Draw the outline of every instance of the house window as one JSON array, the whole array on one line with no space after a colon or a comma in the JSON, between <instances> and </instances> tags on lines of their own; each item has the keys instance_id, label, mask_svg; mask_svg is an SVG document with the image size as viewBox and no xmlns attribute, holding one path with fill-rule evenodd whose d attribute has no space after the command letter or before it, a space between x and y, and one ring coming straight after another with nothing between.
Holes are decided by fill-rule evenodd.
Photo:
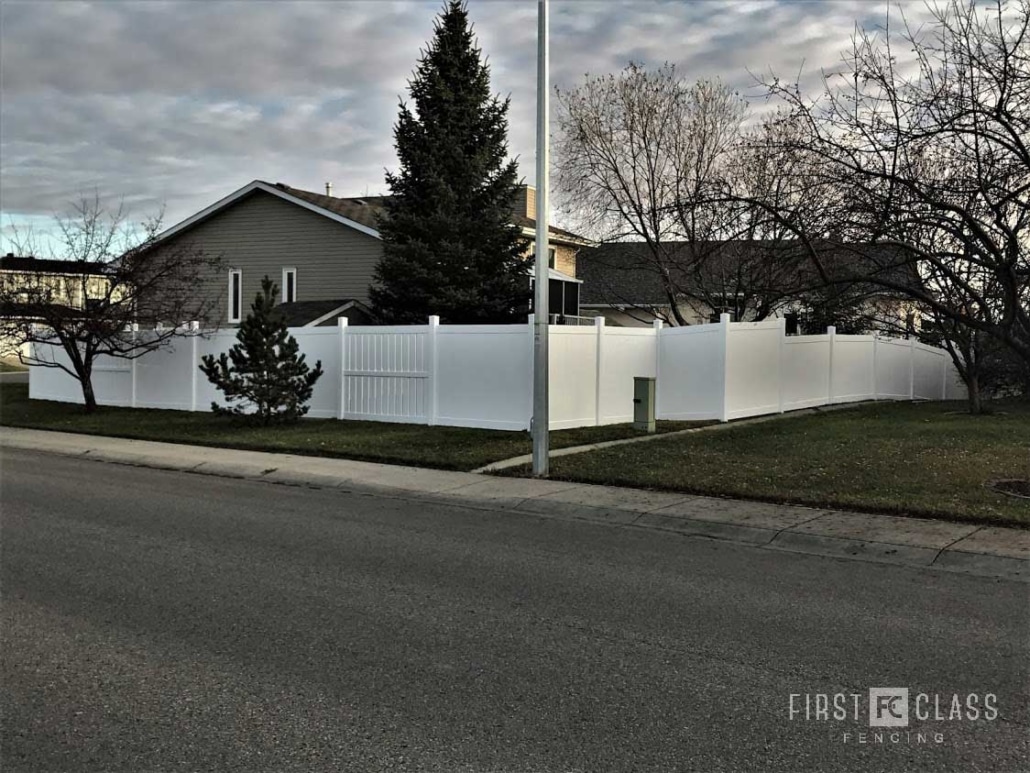
<instances>
[{"instance_id":1,"label":"house window","mask_svg":"<svg viewBox=\"0 0 1030 773\"><path fill-rule=\"evenodd\" d=\"M238 269L231 269L229 272L229 306L228 310L230 323L240 323L242 316L242 272Z\"/></svg>"},{"instance_id":2,"label":"house window","mask_svg":"<svg viewBox=\"0 0 1030 773\"><path fill-rule=\"evenodd\" d=\"M548 266L552 269L556 269L556 247L548 247ZM535 242L533 249L534 251L531 255L531 260L535 262L536 257L535 252Z\"/></svg>"},{"instance_id":3,"label":"house window","mask_svg":"<svg viewBox=\"0 0 1030 773\"><path fill-rule=\"evenodd\" d=\"M291 303L296 301L296 276L297 272L296 268L284 268L282 275L282 297L281 299L283 303Z\"/></svg>"}]
</instances>

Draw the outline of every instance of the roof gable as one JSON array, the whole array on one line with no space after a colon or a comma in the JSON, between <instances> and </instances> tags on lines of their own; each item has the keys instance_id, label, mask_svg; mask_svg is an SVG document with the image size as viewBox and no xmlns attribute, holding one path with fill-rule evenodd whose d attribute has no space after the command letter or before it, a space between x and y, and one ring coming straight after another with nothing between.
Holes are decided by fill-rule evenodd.
<instances>
[{"instance_id":1,"label":"roof gable","mask_svg":"<svg viewBox=\"0 0 1030 773\"><path fill-rule=\"evenodd\" d=\"M275 185L259 180L255 180L158 235L157 241L162 241L178 234L208 219L257 191L265 192L285 201L309 210L377 239L381 239L379 231L367 222L361 222L313 201L309 197L318 198L316 194L296 190L284 185ZM303 198L299 193L309 194Z\"/></svg>"}]
</instances>

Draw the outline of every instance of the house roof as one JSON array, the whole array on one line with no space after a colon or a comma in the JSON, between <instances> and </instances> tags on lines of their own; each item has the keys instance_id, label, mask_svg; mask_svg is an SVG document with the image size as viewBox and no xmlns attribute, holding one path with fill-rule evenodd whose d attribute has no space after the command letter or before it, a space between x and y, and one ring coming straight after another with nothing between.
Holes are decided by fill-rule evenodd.
<instances>
[{"instance_id":1,"label":"house roof","mask_svg":"<svg viewBox=\"0 0 1030 773\"><path fill-rule=\"evenodd\" d=\"M335 197L295 188L282 183L275 183L275 187L297 198L328 211L352 220L378 232L378 218L383 209L384 203L387 197L381 196L355 197Z\"/></svg>"},{"instance_id":2,"label":"house roof","mask_svg":"<svg viewBox=\"0 0 1030 773\"><path fill-rule=\"evenodd\" d=\"M381 238L378 228L378 220L388 196L336 197L296 188L283 183L270 183L260 180L255 180L167 230L158 236L159 241L177 234L211 217L241 199L259 191L267 193L327 217L375 238ZM579 246L592 244L589 240L562 229L551 227L549 231L553 241L566 242ZM512 221L521 226L524 232L535 231L535 221L530 218L515 216Z\"/></svg>"},{"instance_id":3,"label":"house roof","mask_svg":"<svg viewBox=\"0 0 1030 773\"><path fill-rule=\"evenodd\" d=\"M274 308L284 317L288 327L295 327L316 326L334 320L339 317L344 316L362 323L370 321L373 317L372 313L364 304L354 299L332 299L328 300L297 301L279 304Z\"/></svg>"},{"instance_id":4,"label":"house roof","mask_svg":"<svg viewBox=\"0 0 1030 773\"><path fill-rule=\"evenodd\" d=\"M646 242L616 242L582 250L577 259L577 274L584 280L581 305L627 305L650 306L668 305L659 268ZM664 245L675 285L685 289L684 296L698 283L697 273L716 279L721 272L732 273L742 262L779 254L793 274L790 281L799 293L823 283L799 241L732 240L723 242L701 243L698 251L707 257L696 265L689 258L689 242L672 242ZM844 281L858 282L864 277L887 274L895 282L914 281L910 263L899 259L901 251L893 246L857 245L829 245L821 250L821 259L828 274ZM685 254L681 265L694 268L677 268L676 253L681 251ZM788 279L785 273L779 281Z\"/></svg>"},{"instance_id":5,"label":"house roof","mask_svg":"<svg viewBox=\"0 0 1030 773\"><path fill-rule=\"evenodd\" d=\"M595 243L583 237L566 230L549 225L549 233L552 241L563 242L567 242L576 246L591 246ZM528 217L515 215L512 219L514 223L522 227L524 232L532 232L528 235L535 235L536 227L536 220Z\"/></svg>"},{"instance_id":6,"label":"house roof","mask_svg":"<svg viewBox=\"0 0 1030 773\"><path fill-rule=\"evenodd\" d=\"M39 258L32 256L16 256L10 253L5 256L0 257L0 270L37 273L38 272L53 274L76 275L104 274L107 267L104 264L90 261L77 261Z\"/></svg>"},{"instance_id":7,"label":"house roof","mask_svg":"<svg viewBox=\"0 0 1030 773\"><path fill-rule=\"evenodd\" d=\"M275 183L276 187L306 201L374 228L377 228L377 219L385 206L388 196L335 197L294 188L283 183ZM579 245L592 244L587 239L564 229L549 226L550 237L557 241L566 241ZM512 221L524 229L535 233L536 225L535 219L524 216L514 215Z\"/></svg>"}]
</instances>

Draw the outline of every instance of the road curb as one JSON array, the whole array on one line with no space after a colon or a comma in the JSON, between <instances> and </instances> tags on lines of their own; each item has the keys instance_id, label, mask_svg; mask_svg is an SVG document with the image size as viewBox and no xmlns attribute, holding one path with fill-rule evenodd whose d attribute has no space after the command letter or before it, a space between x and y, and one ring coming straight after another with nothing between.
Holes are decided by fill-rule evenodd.
<instances>
[{"instance_id":1,"label":"road curb","mask_svg":"<svg viewBox=\"0 0 1030 773\"><path fill-rule=\"evenodd\" d=\"M1013 557L969 552L958 550L948 550L942 552L935 561L933 566L951 570L980 575L1002 577L1030 582L1030 561Z\"/></svg>"},{"instance_id":2,"label":"road curb","mask_svg":"<svg viewBox=\"0 0 1030 773\"><path fill-rule=\"evenodd\" d=\"M305 486L529 516L586 522L616 528L643 529L718 540L763 549L885 563L1030 582L1030 531L1000 527L982 527L927 520L845 512L558 481L489 476L334 459L173 444L33 430L5 428L0 440L1 447L62 455L101 462L263 482L274 485Z\"/></svg>"},{"instance_id":3,"label":"road curb","mask_svg":"<svg viewBox=\"0 0 1030 773\"><path fill-rule=\"evenodd\" d=\"M842 538L788 531L780 532L770 543L770 547L787 551L872 560L880 562L922 566L931 566L941 551L936 548Z\"/></svg>"}]
</instances>

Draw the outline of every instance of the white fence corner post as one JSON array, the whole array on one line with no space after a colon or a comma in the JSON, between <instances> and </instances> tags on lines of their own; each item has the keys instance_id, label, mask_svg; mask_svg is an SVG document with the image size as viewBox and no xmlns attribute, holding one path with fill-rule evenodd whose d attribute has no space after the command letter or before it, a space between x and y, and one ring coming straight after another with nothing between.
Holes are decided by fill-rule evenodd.
<instances>
[{"instance_id":1,"label":"white fence corner post","mask_svg":"<svg viewBox=\"0 0 1030 773\"><path fill-rule=\"evenodd\" d=\"M909 399L914 401L915 397L915 340L914 336L909 338Z\"/></svg>"},{"instance_id":2,"label":"white fence corner post","mask_svg":"<svg viewBox=\"0 0 1030 773\"><path fill-rule=\"evenodd\" d=\"M131 327L133 347L133 356L130 362L131 381L130 402L130 407L135 408L137 405L137 359L135 351L139 328L138 323L132 323Z\"/></svg>"},{"instance_id":3,"label":"white fence corner post","mask_svg":"<svg viewBox=\"0 0 1030 773\"><path fill-rule=\"evenodd\" d=\"M600 426L602 422L602 408L601 404L602 394L603 362L603 344L605 332L605 324L606 320L603 316L599 315L594 319L596 338L595 371L595 426Z\"/></svg>"},{"instance_id":4,"label":"white fence corner post","mask_svg":"<svg viewBox=\"0 0 1030 773\"><path fill-rule=\"evenodd\" d=\"M438 336L440 320L439 315L430 315L429 320L428 335L429 339L430 353L428 372L429 403L428 408L428 424L431 426L436 424L438 415L439 397L438 383L439 379Z\"/></svg>"},{"instance_id":5,"label":"white fence corner post","mask_svg":"<svg viewBox=\"0 0 1030 773\"><path fill-rule=\"evenodd\" d=\"M722 347L722 379L721 404L719 420L726 423L729 419L729 372L728 368L729 352L730 324L731 319L730 314L724 312L720 313L719 324L721 327L720 336Z\"/></svg>"},{"instance_id":6,"label":"white fence corner post","mask_svg":"<svg viewBox=\"0 0 1030 773\"><path fill-rule=\"evenodd\" d=\"M947 352L942 350L941 353L942 368L941 389L941 400L943 401L947 400L947 391L949 356Z\"/></svg>"},{"instance_id":7,"label":"white fence corner post","mask_svg":"<svg viewBox=\"0 0 1030 773\"><path fill-rule=\"evenodd\" d=\"M199 369L198 356L198 347L199 325L199 321L194 321L189 324L191 349L190 365L191 371L191 411L197 411L198 391L198 373Z\"/></svg>"},{"instance_id":8,"label":"white fence corner post","mask_svg":"<svg viewBox=\"0 0 1030 773\"><path fill-rule=\"evenodd\" d=\"M831 325L827 329L829 345L828 374L828 379L827 394L828 392L827 404L832 404L834 397L833 389L834 379L834 351L836 332L836 327Z\"/></svg>"},{"instance_id":9,"label":"white fence corner post","mask_svg":"<svg viewBox=\"0 0 1030 773\"><path fill-rule=\"evenodd\" d=\"M664 322L660 319L655 319L653 323L655 343L655 417L659 419L660 411L661 365L661 344L662 332L664 329Z\"/></svg>"},{"instance_id":10,"label":"white fence corner post","mask_svg":"<svg viewBox=\"0 0 1030 773\"><path fill-rule=\"evenodd\" d=\"M337 320L338 331L339 364L339 385L337 419L342 420L346 418L346 357L347 353L346 342L346 335L349 321L347 317L340 316Z\"/></svg>"},{"instance_id":11,"label":"white fence corner post","mask_svg":"<svg viewBox=\"0 0 1030 773\"><path fill-rule=\"evenodd\" d=\"M779 334L778 359L778 409L779 413L783 413L785 409L785 392L786 348L786 317L780 317L778 330Z\"/></svg>"}]
</instances>

